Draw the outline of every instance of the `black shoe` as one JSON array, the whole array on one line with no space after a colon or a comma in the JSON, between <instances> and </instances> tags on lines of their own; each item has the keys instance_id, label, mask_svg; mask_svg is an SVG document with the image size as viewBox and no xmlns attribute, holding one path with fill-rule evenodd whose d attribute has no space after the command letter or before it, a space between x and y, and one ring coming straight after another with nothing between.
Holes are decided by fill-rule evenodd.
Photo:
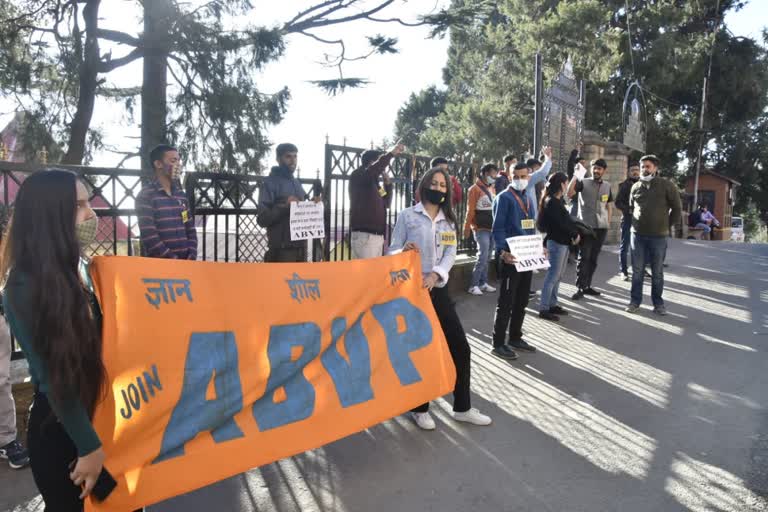
<instances>
[{"instance_id":1,"label":"black shoe","mask_svg":"<svg viewBox=\"0 0 768 512\"><path fill-rule=\"evenodd\" d=\"M28 465L30 461L29 458L28 453L19 442L14 440L10 443L0 448L0 458L8 459L9 466L13 469L20 469Z\"/></svg>"},{"instance_id":2,"label":"black shoe","mask_svg":"<svg viewBox=\"0 0 768 512\"><path fill-rule=\"evenodd\" d=\"M533 298L535 297L537 292L535 290L531 290L530 292L529 290L529 298Z\"/></svg>"},{"instance_id":3,"label":"black shoe","mask_svg":"<svg viewBox=\"0 0 768 512\"><path fill-rule=\"evenodd\" d=\"M579 289L571 298L572 300L576 301L580 299L584 296L584 290Z\"/></svg>"},{"instance_id":4,"label":"black shoe","mask_svg":"<svg viewBox=\"0 0 768 512\"><path fill-rule=\"evenodd\" d=\"M539 314L539 318L555 322L559 321L559 317L553 313L551 311L540 311Z\"/></svg>"},{"instance_id":5,"label":"black shoe","mask_svg":"<svg viewBox=\"0 0 768 512\"><path fill-rule=\"evenodd\" d=\"M536 348L529 344L525 340L522 339L510 342L509 345L514 349L518 350L532 353L536 352Z\"/></svg>"},{"instance_id":6,"label":"black shoe","mask_svg":"<svg viewBox=\"0 0 768 512\"><path fill-rule=\"evenodd\" d=\"M549 309L549 312L556 315L567 316L568 314L567 310L558 305L554 306Z\"/></svg>"},{"instance_id":7,"label":"black shoe","mask_svg":"<svg viewBox=\"0 0 768 512\"><path fill-rule=\"evenodd\" d=\"M584 295L595 296L599 296L602 294L601 293L594 289L590 287L583 291Z\"/></svg>"},{"instance_id":8,"label":"black shoe","mask_svg":"<svg viewBox=\"0 0 768 512\"><path fill-rule=\"evenodd\" d=\"M627 282L631 281L631 277L628 272L623 272L621 275L623 276L623 280L626 282Z\"/></svg>"},{"instance_id":9,"label":"black shoe","mask_svg":"<svg viewBox=\"0 0 768 512\"><path fill-rule=\"evenodd\" d=\"M518 359L517 353L508 345L502 345L502 346L494 348L491 353L495 356L507 360L514 360Z\"/></svg>"}]
</instances>

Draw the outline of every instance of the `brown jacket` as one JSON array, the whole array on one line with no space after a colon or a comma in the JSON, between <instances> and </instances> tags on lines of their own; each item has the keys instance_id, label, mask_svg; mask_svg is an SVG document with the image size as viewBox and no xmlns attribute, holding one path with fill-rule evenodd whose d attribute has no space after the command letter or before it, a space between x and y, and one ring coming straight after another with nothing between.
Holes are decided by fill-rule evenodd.
<instances>
[{"instance_id":1,"label":"brown jacket","mask_svg":"<svg viewBox=\"0 0 768 512\"><path fill-rule=\"evenodd\" d=\"M487 231L491 231L493 219L492 210L493 204L493 200L496 195L494 185L486 185L478 178L476 183L469 189L467 203L467 214L464 229L464 238L468 238L471 234L473 230Z\"/></svg>"}]
</instances>

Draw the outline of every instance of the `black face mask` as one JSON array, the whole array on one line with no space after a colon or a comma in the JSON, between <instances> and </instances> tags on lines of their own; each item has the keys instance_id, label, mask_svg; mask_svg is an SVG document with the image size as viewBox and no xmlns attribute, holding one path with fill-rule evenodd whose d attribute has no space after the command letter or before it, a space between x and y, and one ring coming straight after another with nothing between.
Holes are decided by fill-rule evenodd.
<instances>
[{"instance_id":1,"label":"black face mask","mask_svg":"<svg viewBox=\"0 0 768 512\"><path fill-rule=\"evenodd\" d=\"M630 177L629 180L634 183L635 182L639 181L639 177Z\"/></svg>"},{"instance_id":2,"label":"black face mask","mask_svg":"<svg viewBox=\"0 0 768 512\"><path fill-rule=\"evenodd\" d=\"M431 189L427 189L424 193L424 199L433 204L438 205L442 204L446 199L447 193L437 190Z\"/></svg>"}]
</instances>

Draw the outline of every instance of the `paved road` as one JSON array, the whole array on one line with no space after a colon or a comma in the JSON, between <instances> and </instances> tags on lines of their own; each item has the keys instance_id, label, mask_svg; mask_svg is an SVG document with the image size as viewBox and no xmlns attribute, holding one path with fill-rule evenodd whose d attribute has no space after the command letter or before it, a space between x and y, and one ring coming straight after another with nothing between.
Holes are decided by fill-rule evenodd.
<instances>
[{"instance_id":1,"label":"paved road","mask_svg":"<svg viewBox=\"0 0 768 512\"><path fill-rule=\"evenodd\" d=\"M646 309L637 317L623 313L629 286L615 276L615 254L603 253L597 281L605 292L602 297L563 304L574 313L558 326L529 316L524 327L529 341L539 347L539 352L508 364L487 355L495 297L461 298L460 311L473 346L473 403L494 418L494 425L486 428L458 426L447 417L448 404L441 400L434 409L439 429L429 433L419 432L408 419L400 417L320 449L242 475L150 508L151 512L232 511L439 512L492 511L644 512L651 511L743 512L768 511L768 246L676 241L669 251L666 294L670 315L662 320ZM40 510L28 472L12 473L0 468L0 509ZM568 284L560 289L569 296L574 288Z\"/></svg>"}]
</instances>

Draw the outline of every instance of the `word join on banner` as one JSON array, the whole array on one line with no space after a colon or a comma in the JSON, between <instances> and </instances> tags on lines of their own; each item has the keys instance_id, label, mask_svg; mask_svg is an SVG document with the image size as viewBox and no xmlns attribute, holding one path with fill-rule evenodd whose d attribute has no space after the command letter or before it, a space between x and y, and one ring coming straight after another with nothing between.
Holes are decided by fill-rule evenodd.
<instances>
[{"instance_id":1,"label":"word join on banner","mask_svg":"<svg viewBox=\"0 0 768 512\"><path fill-rule=\"evenodd\" d=\"M418 253L411 252L389 257L347 262L303 264L252 264L195 262L127 257L99 257L94 260L91 271L103 313L103 355L109 381L107 398L98 406L93 419L107 456L105 464L119 485L103 503L87 502L89 511L129 511L180 495L250 469L324 445L369 427L453 390L456 372L428 294L423 288Z\"/></svg>"}]
</instances>

